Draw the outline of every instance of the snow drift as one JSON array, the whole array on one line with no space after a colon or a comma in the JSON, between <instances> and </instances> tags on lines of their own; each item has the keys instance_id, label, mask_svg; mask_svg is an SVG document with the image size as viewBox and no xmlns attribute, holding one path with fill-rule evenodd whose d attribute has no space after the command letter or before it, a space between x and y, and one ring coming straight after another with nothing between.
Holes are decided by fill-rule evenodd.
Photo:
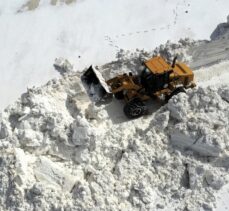
<instances>
[{"instance_id":1,"label":"snow drift","mask_svg":"<svg viewBox=\"0 0 229 211\"><path fill-rule=\"evenodd\" d=\"M70 210L148 210L167 209L173 207L179 210L195 210L201 207L207 211L214 206L214 195L228 180L227 171L229 167L228 163L229 105L229 86L224 86L217 88L197 88L181 94L172 98L169 103L150 115L129 122L122 112L122 103L117 101L108 104L97 106L89 99L80 80L80 74L65 74L62 79L49 81L44 87L30 89L14 104L5 109L1 116L0 136L1 140L1 191L1 208L6 210L57 210L61 209Z\"/></svg>"},{"instance_id":2,"label":"snow drift","mask_svg":"<svg viewBox=\"0 0 229 211\"><path fill-rule=\"evenodd\" d=\"M148 104L150 111L149 115L130 121L122 113L123 102L114 100L108 104L96 105L88 96L80 80L80 73L71 72L72 66L67 60L59 59L55 60L55 66L63 77L59 80L52 80L42 87L28 89L16 102L5 109L0 115L0 193L1 197L0 208L4 210L123 210L214 210L217 192L228 183L229 155L229 107L228 60L211 66L227 54L222 54L218 57L202 62L195 59L202 48L209 49L218 44L222 45L224 41L220 40L208 42L196 42L187 40L180 40L178 44L168 43L151 52L140 50L133 52L120 50L117 55L117 60L100 66L103 74L108 78L122 72L132 71L136 73L142 59L146 59L154 55L161 54L170 61L177 53L181 59L196 67L210 65L194 72L201 86L175 96L164 106L161 102L151 101ZM215 86L205 86L216 78L225 77L224 86L221 81ZM191 57L190 52L195 45L195 54Z\"/></svg>"}]
</instances>

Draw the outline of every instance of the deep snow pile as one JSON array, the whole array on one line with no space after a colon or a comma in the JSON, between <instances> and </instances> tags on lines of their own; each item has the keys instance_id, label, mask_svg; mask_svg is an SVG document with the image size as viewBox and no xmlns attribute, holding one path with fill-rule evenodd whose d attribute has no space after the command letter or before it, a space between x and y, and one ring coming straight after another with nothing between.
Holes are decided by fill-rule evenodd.
<instances>
[{"instance_id":1,"label":"deep snow pile","mask_svg":"<svg viewBox=\"0 0 229 211\"><path fill-rule=\"evenodd\" d=\"M6 210L152 210L211 210L215 207L216 194L228 181L229 141L229 85L194 89L174 97L164 106L157 102L149 102L150 115L128 122L122 111L123 103L115 100L109 104L95 105L89 98L80 80L80 73L72 73L73 66L64 58L55 59L55 68L64 77L59 80L52 80L42 87L28 89L16 103L5 109L0 118L0 146L1 154L0 161L1 175L0 179L1 209ZM189 49L202 43L185 39L176 44L168 42L152 51L137 50L133 52L121 50L117 53L117 60L106 64L100 67L102 73L108 79L118 74L131 71L136 74L143 61L153 56L161 55L171 62L177 54L179 59L192 65L193 59L190 55ZM202 68L196 72L197 81L203 85L212 80L216 74L227 74L228 61L206 68Z\"/></svg>"},{"instance_id":2,"label":"deep snow pile","mask_svg":"<svg viewBox=\"0 0 229 211\"><path fill-rule=\"evenodd\" d=\"M130 72L130 71L135 74L138 74L143 61L147 60L153 57L154 56L159 56L159 55L163 57L168 61L166 62L172 63L173 60L175 56L177 56L179 61L186 62L184 63L189 63L192 59L192 58L188 52L190 47L198 46L201 41L195 41L188 38L184 38L186 39L180 39L178 42L174 43L170 42L172 41L167 41L165 44L161 45L153 50L151 51L147 51L143 49L137 49L134 51L130 51L122 49L119 50L116 55L116 60L113 61L109 63L107 63L101 66L100 70L103 74L103 76L107 79L109 79L116 76L117 74L121 74Z\"/></svg>"},{"instance_id":3,"label":"deep snow pile","mask_svg":"<svg viewBox=\"0 0 229 211\"><path fill-rule=\"evenodd\" d=\"M17 102L6 109L1 116L0 137L1 141L0 178L1 209L6 210L130 210L192 210L197 210L201 207L205 210L211 210L215 201L215 193L229 180L227 175L229 155L228 137L229 131L229 87L225 86L217 89L209 88L197 88L181 94L171 99L169 103L150 115L129 122L122 113L122 103L115 100L109 104L97 106L90 101L81 83L79 74L67 74L60 81L52 80L43 87L29 89Z\"/></svg>"}]
</instances>

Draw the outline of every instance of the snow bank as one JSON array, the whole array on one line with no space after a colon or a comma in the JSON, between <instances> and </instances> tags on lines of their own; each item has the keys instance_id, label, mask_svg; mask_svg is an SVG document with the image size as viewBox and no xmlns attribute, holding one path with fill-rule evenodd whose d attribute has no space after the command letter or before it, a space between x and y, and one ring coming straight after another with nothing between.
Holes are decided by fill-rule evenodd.
<instances>
[{"instance_id":1,"label":"snow bank","mask_svg":"<svg viewBox=\"0 0 229 211\"><path fill-rule=\"evenodd\" d=\"M64 2L68 3L74 0L2 0L0 3L0 26L3 33L0 34L0 44L1 48L0 53L1 60L0 67L1 71L0 86L0 109L3 110L6 106L15 101L17 97L29 87L34 85L39 86L51 79L58 76L52 67L54 59L58 57L63 57L68 58L77 70L81 69L92 64L103 64L115 59L116 53L122 49L133 51L137 48L144 49L150 51L159 45L169 40L175 42L182 38L188 37L192 39L208 39L210 34L218 23L223 22L228 13L229 0L222 0L218 1L214 0L201 1L197 0L176 0L172 1L164 0L154 0L153 4L154 10L152 16L152 0L114 0L106 1L96 0L92 1L88 0L77 0L74 4L66 5ZM28 11L28 7L37 9ZM49 3L58 5L53 6Z\"/></svg>"},{"instance_id":2,"label":"snow bank","mask_svg":"<svg viewBox=\"0 0 229 211\"><path fill-rule=\"evenodd\" d=\"M217 87L206 86L216 76L224 77L227 72L228 61L210 67L196 70L195 75L199 83L205 86L196 88L180 94L169 100L168 104L163 106L154 101L150 102L150 114L141 118L130 121L122 113L123 103L114 99L110 104L96 104L90 100L80 80L80 73L74 73L72 65L66 60L62 58L57 58L54 65L56 69L63 77L59 80L52 80L42 87L28 89L16 102L5 109L0 116L0 184L0 209L5 210L134 210L213 210L216 202L215 194L228 182L229 138L229 89L227 79L224 86L219 83ZM190 50L198 45L202 49L203 42L196 42L189 39L184 39L175 44L168 42L152 51L139 50L133 51L118 50L115 61L105 64L100 67L102 73L108 79L120 73L129 72L138 73L144 60L159 54L171 62L176 54L181 60L191 64L195 63L195 57L190 57Z\"/></svg>"},{"instance_id":3,"label":"snow bank","mask_svg":"<svg viewBox=\"0 0 229 211\"><path fill-rule=\"evenodd\" d=\"M90 101L80 81L80 74L64 74L62 79L49 81L44 87L30 89L14 104L5 109L1 116L0 138L1 162L1 184L0 192L1 196L0 205L1 209L16 210L51 210L55 209L76 210L167 210L195 210L201 208L207 210L214 208L215 199L214 195L227 181L228 160L229 108L228 99L229 87L225 86L218 88L196 88L187 92L174 97L165 105L152 114L132 121L128 121L122 111L123 104L115 100L109 104L97 105ZM105 72L110 63L102 67Z\"/></svg>"},{"instance_id":4,"label":"snow bank","mask_svg":"<svg viewBox=\"0 0 229 211\"><path fill-rule=\"evenodd\" d=\"M225 148L227 144L229 137L227 133L228 127L224 128L229 124L228 120L229 115L228 110L228 103L224 101L222 93L229 92L228 88L220 88L220 94L208 87L208 89L199 88L196 92L192 93L188 96L184 94L180 96L180 98L175 97L170 100L168 104L168 108L171 113L171 117L180 122L175 125L175 132L171 136L171 140L173 144L186 149L190 149L199 153L206 156L218 156Z\"/></svg>"}]
</instances>

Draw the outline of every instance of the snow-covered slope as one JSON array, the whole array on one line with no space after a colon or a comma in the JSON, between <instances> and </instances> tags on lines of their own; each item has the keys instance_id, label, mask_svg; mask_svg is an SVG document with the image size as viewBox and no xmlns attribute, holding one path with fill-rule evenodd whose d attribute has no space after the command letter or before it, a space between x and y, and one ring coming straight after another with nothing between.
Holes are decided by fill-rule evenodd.
<instances>
[{"instance_id":1,"label":"snow-covered slope","mask_svg":"<svg viewBox=\"0 0 229 211\"><path fill-rule=\"evenodd\" d=\"M0 205L3 210L50 210L55 209L78 210L204 210L226 210L228 206L226 193L228 189L228 149L229 93L228 80L221 80L228 77L228 60L215 65L195 70L196 81L200 87L174 97L164 106L158 102L152 101L148 102L149 110L149 115L129 122L122 112L123 103L115 100L109 104L95 105L89 98L80 80L81 73L69 73L63 74L63 79L50 81L42 87L30 89L16 102L10 106L1 114L0 127L1 172L2 172L0 191L2 198ZM109 77L120 72L137 69L140 59L159 53L170 59L177 54L192 65L193 59L187 53L189 48L197 44L188 40L182 40L177 44L168 43L150 52L142 51L130 52L120 51L116 60L101 66L101 72Z\"/></svg>"},{"instance_id":2,"label":"snow-covered slope","mask_svg":"<svg viewBox=\"0 0 229 211\"><path fill-rule=\"evenodd\" d=\"M78 71L92 63L101 65L101 72L108 78L125 71L137 71L141 60L159 54L170 60L177 54L195 70L195 77L198 87L174 97L164 107L161 102L148 101L149 115L129 122L122 112L123 103L115 100L108 104L96 105L90 100L80 80L80 73L65 73L59 80L55 79L40 87L28 89L16 102L5 109L0 115L0 210L128 210L134 211L145 210L212 210L223 211L228 209L229 127L229 85L227 37L223 31L224 40L217 34L217 41L201 41L181 40L175 44L168 42L164 45L160 45L168 39L175 41L184 36L201 39L206 39L218 23L223 21L226 16L228 2L223 0L219 1L176 0L172 2L167 0L149 0L139 1L135 0L99 1L79 0L69 5L69 1L59 1L35 0L29 1L20 0L0 2L0 27L5 32L0 34L0 43L3 47L0 53L2 60L0 66L1 71L0 88L1 106L6 105L28 86L41 84L50 78L59 76L52 67L55 57L66 57L75 65L74 70ZM133 50L136 48L145 48L145 50Z\"/></svg>"},{"instance_id":3,"label":"snow-covered slope","mask_svg":"<svg viewBox=\"0 0 229 211\"><path fill-rule=\"evenodd\" d=\"M27 11L25 7L21 12L20 10L26 3L33 1L17 0L0 2L0 43L1 48L0 53L1 60L0 67L1 74L0 81L0 99L1 97L0 109L2 109L11 102L13 102L20 93L26 90L27 86L39 85L54 77L58 77L52 66L54 59L61 56L69 59L75 66L75 70L79 70L90 64L101 64L113 60L117 52L121 49L129 49L144 48L150 51L160 44L164 43L168 40L175 41L183 37L189 37L197 39L208 39L210 34L219 22L223 22L228 12L229 1L225 0L218 1L214 0L201 1L195 0L176 0L172 1L164 0L112 0L108 1L104 0L79 0L69 5L60 2L54 7L51 3L54 1L45 0L35 1L40 3L35 10Z\"/></svg>"},{"instance_id":4,"label":"snow-covered slope","mask_svg":"<svg viewBox=\"0 0 229 211\"><path fill-rule=\"evenodd\" d=\"M0 206L2 210L137 210L213 210L216 202L215 198L223 186L228 183L228 155L229 89L228 85L217 88L195 88L172 98L167 105L161 107L152 101L149 115L129 122L122 112L122 102L114 101L109 104L97 106L89 99L81 82L79 73L65 75L61 80L52 80L42 87L30 90L22 95L20 99L5 110L1 116L0 138L1 162L0 192L1 196ZM120 61L120 68L125 68L126 62Z\"/></svg>"}]
</instances>

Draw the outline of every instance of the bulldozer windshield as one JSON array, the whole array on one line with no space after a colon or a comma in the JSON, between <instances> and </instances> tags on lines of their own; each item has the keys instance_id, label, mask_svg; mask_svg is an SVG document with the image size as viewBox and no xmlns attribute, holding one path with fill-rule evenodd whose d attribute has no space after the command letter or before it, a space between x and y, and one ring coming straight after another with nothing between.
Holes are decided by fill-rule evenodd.
<instances>
[{"instance_id":1,"label":"bulldozer windshield","mask_svg":"<svg viewBox=\"0 0 229 211\"><path fill-rule=\"evenodd\" d=\"M172 71L168 71L163 73L157 74L152 73L151 71L146 68L147 69L143 70L141 77L141 82L144 88L145 88L149 95L153 94L155 92L163 89L168 86L170 79L170 75Z\"/></svg>"}]
</instances>

